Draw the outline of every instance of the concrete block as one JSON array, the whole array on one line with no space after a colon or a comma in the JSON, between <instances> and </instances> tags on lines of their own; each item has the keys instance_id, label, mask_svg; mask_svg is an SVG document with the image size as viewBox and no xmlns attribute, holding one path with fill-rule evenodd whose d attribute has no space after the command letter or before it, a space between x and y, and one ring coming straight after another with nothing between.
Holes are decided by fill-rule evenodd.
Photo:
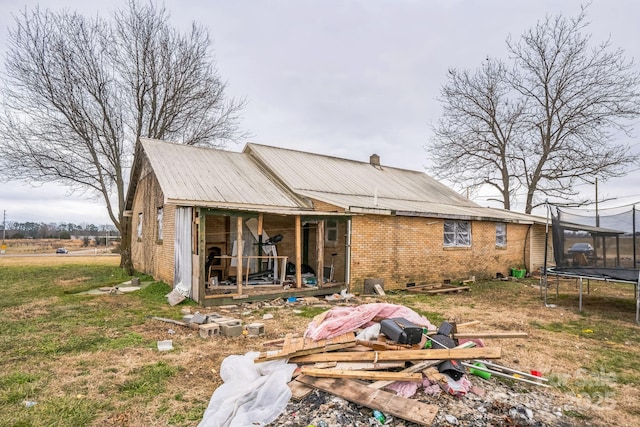
<instances>
[{"instance_id":1,"label":"concrete block","mask_svg":"<svg viewBox=\"0 0 640 427\"><path fill-rule=\"evenodd\" d=\"M216 336L221 334L220 325L216 323L206 323L208 324L203 324L199 326L199 333L200 337L204 338L208 338Z\"/></svg>"},{"instance_id":2,"label":"concrete block","mask_svg":"<svg viewBox=\"0 0 640 427\"><path fill-rule=\"evenodd\" d=\"M230 326L241 325L242 321L238 319L228 318L220 318L222 319L217 319L216 322L217 323L221 325L228 325Z\"/></svg>"},{"instance_id":3,"label":"concrete block","mask_svg":"<svg viewBox=\"0 0 640 427\"><path fill-rule=\"evenodd\" d=\"M187 314L183 316L182 321L186 323L190 323L194 316L193 314Z\"/></svg>"},{"instance_id":4,"label":"concrete block","mask_svg":"<svg viewBox=\"0 0 640 427\"><path fill-rule=\"evenodd\" d=\"M193 316L190 322L190 323L201 324L205 323L207 318L206 317L206 316L198 312L196 312Z\"/></svg>"},{"instance_id":5,"label":"concrete block","mask_svg":"<svg viewBox=\"0 0 640 427\"><path fill-rule=\"evenodd\" d=\"M246 324L246 328L249 336L261 336L265 334L265 330L264 325L263 323L252 323L247 325Z\"/></svg>"},{"instance_id":6,"label":"concrete block","mask_svg":"<svg viewBox=\"0 0 640 427\"><path fill-rule=\"evenodd\" d=\"M243 329L242 325L240 321L233 318L231 321L221 323L220 326L222 333L226 337L239 337L242 333Z\"/></svg>"}]
</instances>

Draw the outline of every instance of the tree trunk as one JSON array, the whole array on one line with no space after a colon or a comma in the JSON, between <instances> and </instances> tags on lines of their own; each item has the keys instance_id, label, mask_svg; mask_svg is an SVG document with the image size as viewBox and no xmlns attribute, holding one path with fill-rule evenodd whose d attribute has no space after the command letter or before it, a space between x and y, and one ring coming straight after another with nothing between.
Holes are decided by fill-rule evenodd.
<instances>
[{"instance_id":1,"label":"tree trunk","mask_svg":"<svg viewBox=\"0 0 640 427\"><path fill-rule=\"evenodd\" d=\"M127 216L121 216L120 226L121 242L120 246L121 252L121 258L120 267L124 269L130 277L134 274L134 271L131 254L131 245L132 237L131 222L131 217Z\"/></svg>"}]
</instances>

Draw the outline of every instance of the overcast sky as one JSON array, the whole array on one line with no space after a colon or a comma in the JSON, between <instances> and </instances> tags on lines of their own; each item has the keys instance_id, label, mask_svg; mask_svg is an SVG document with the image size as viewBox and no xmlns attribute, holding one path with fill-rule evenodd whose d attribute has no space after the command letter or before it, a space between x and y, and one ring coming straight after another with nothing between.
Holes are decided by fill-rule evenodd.
<instances>
[{"instance_id":1,"label":"overcast sky","mask_svg":"<svg viewBox=\"0 0 640 427\"><path fill-rule=\"evenodd\" d=\"M429 162L424 147L431 135L430 125L442 114L437 98L450 67L476 69L487 56L506 58L506 36L516 37L548 14L577 15L585 2L564 0L428 0L421 1L399 0L290 0L286 1L196 0L166 0L175 27L186 28L193 20L207 26L215 43L215 55L219 72L228 82L228 95L248 99L242 126L253 135L252 142L327 154L367 162L372 152L381 156L381 164L422 171ZM51 184L36 188L17 183L0 183L0 212L7 210L7 221L25 221L110 223L103 204L83 201L81 196L67 197L64 188ZM640 3L633 0L594 0L587 12L594 43L611 37L612 45L624 49L627 57L640 60ZM8 26L13 26L12 16L26 6L58 10L64 7L84 13L107 16L113 7L111 2L64 0L27 1L0 0L0 49L3 59ZM608 205L620 205L640 201L640 170L627 177L600 184L600 197L617 197ZM638 136L625 141L639 151ZM486 195L479 195L474 201L487 206ZM583 191L593 193L593 186L585 186ZM231 148L240 152L242 144Z\"/></svg>"}]
</instances>

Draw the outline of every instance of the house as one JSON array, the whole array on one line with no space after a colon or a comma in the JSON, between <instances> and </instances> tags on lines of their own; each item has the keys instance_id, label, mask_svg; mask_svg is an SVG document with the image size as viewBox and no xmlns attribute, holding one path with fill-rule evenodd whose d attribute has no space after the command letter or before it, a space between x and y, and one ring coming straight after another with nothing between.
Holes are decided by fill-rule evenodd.
<instances>
[{"instance_id":1,"label":"house","mask_svg":"<svg viewBox=\"0 0 640 427\"><path fill-rule=\"evenodd\" d=\"M284 277L287 264L295 270L296 292L306 291L304 268L315 271L320 290L326 292L345 284L353 292L361 292L367 278L383 279L386 289L405 288L407 283L428 283L470 277L495 277L498 272L507 275L510 267L525 264L529 270L540 268L544 251L544 218L480 206L423 173L382 165L377 154L364 162L250 143L240 153L143 139L133 166L126 208L132 219L133 234L131 251L134 268L173 285L180 283L189 287L193 299L204 305L215 304L218 297L208 289L211 283L236 278L238 291L234 297L242 297L244 292L260 288L245 285L251 275L267 271L275 281Z\"/></svg>"}]
</instances>

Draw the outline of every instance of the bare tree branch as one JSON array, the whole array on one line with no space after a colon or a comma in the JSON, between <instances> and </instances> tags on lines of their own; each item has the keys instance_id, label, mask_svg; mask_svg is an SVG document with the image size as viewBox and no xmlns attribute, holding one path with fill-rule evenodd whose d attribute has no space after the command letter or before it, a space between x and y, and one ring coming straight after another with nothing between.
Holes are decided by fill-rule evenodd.
<instances>
[{"instance_id":1,"label":"bare tree branch","mask_svg":"<svg viewBox=\"0 0 640 427\"><path fill-rule=\"evenodd\" d=\"M85 17L76 13L25 8L15 19L15 26L10 29L3 81L0 117L0 167L4 179L38 183L55 181L104 201L110 218L121 233L124 247L130 235L123 222L127 181L135 143L141 136L220 147L244 137L238 125L244 101L225 98L226 84L217 73L208 31L194 24L189 32L182 34L170 26L168 12L149 3L141 6L136 0L130 0L125 9L115 11L112 20Z\"/></svg>"},{"instance_id":2,"label":"bare tree branch","mask_svg":"<svg viewBox=\"0 0 640 427\"><path fill-rule=\"evenodd\" d=\"M623 175L628 166L637 162L639 157L631 154L628 145L617 142L618 135L631 135L631 122L640 115L640 76L621 49L612 50L608 41L592 48L589 35L583 34L587 27L584 7L577 18L549 17L527 31L517 40L507 39L507 47L514 65L507 71L505 66L495 67L490 59L473 76L467 71L454 71L442 91L443 115L427 148L434 161L433 171L439 176L444 176L460 185L491 185L500 192L505 208L509 209L515 188L523 187L527 191L525 211L529 213L547 197L569 199L577 196L576 185L594 177L604 179Z\"/></svg>"}]
</instances>

